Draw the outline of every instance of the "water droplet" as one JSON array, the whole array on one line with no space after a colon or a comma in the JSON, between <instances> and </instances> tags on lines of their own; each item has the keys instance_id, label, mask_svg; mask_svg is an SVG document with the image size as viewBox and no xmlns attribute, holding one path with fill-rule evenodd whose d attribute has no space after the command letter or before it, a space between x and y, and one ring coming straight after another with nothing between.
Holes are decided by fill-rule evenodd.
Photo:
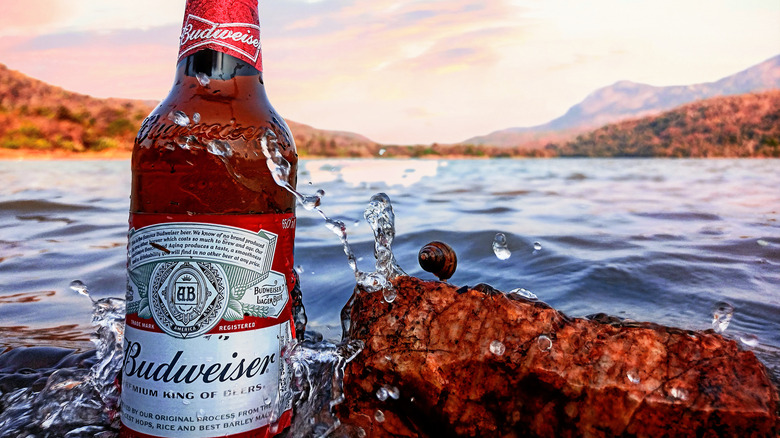
<instances>
[{"instance_id":1,"label":"water droplet","mask_svg":"<svg viewBox=\"0 0 780 438\"><path fill-rule=\"evenodd\" d=\"M193 123L197 124L198 123L201 121L201 116L198 112L194 112L192 118Z\"/></svg>"},{"instance_id":2,"label":"water droplet","mask_svg":"<svg viewBox=\"0 0 780 438\"><path fill-rule=\"evenodd\" d=\"M713 315L712 326L714 330L718 333L723 333L728 327L733 316L734 311L734 307L730 303L724 302L718 302L713 310Z\"/></svg>"},{"instance_id":3,"label":"water droplet","mask_svg":"<svg viewBox=\"0 0 780 438\"><path fill-rule=\"evenodd\" d=\"M397 292L392 285L388 283L388 284L383 290L383 296L386 302L390 303L394 302L397 297Z\"/></svg>"},{"instance_id":4,"label":"water droplet","mask_svg":"<svg viewBox=\"0 0 780 438\"><path fill-rule=\"evenodd\" d=\"M207 143L207 151L214 155L228 157L232 156L232 150L230 144L224 141L220 140L214 140Z\"/></svg>"},{"instance_id":5,"label":"water droplet","mask_svg":"<svg viewBox=\"0 0 780 438\"><path fill-rule=\"evenodd\" d=\"M385 401L388 397L388 393L384 386L381 388L377 389L376 395L377 399L381 401Z\"/></svg>"},{"instance_id":6,"label":"water droplet","mask_svg":"<svg viewBox=\"0 0 780 438\"><path fill-rule=\"evenodd\" d=\"M71 290L78 293L91 299L87 286L81 281L79 280L75 280L71 282L69 286Z\"/></svg>"},{"instance_id":7,"label":"water droplet","mask_svg":"<svg viewBox=\"0 0 780 438\"><path fill-rule=\"evenodd\" d=\"M378 153L381 157L382 156L386 153L386 149L380 149Z\"/></svg>"},{"instance_id":8,"label":"water droplet","mask_svg":"<svg viewBox=\"0 0 780 438\"><path fill-rule=\"evenodd\" d=\"M493 340L495 341L492 341L489 348L491 353L498 356L502 356L505 352L506 349L504 344L497 340Z\"/></svg>"},{"instance_id":9,"label":"water droplet","mask_svg":"<svg viewBox=\"0 0 780 438\"><path fill-rule=\"evenodd\" d=\"M189 117L183 111L177 110L175 111L171 111L168 115L168 119L172 121L177 125L185 127L189 125L190 121Z\"/></svg>"},{"instance_id":10,"label":"water droplet","mask_svg":"<svg viewBox=\"0 0 780 438\"><path fill-rule=\"evenodd\" d=\"M758 239L756 243L760 246L765 247L769 246L769 242L766 241L762 239Z\"/></svg>"},{"instance_id":11,"label":"water droplet","mask_svg":"<svg viewBox=\"0 0 780 438\"><path fill-rule=\"evenodd\" d=\"M634 384L639 384L640 382L640 378L637 371L635 370L629 370L626 375L629 381Z\"/></svg>"},{"instance_id":12,"label":"water droplet","mask_svg":"<svg viewBox=\"0 0 780 438\"><path fill-rule=\"evenodd\" d=\"M201 86L206 87L208 86L210 82L210 78L204 73L196 73L196 77Z\"/></svg>"},{"instance_id":13,"label":"water droplet","mask_svg":"<svg viewBox=\"0 0 780 438\"><path fill-rule=\"evenodd\" d=\"M537 339L537 344L538 346L541 351L549 351L552 349L553 343L551 339L546 335L540 335Z\"/></svg>"},{"instance_id":14,"label":"water droplet","mask_svg":"<svg viewBox=\"0 0 780 438\"><path fill-rule=\"evenodd\" d=\"M385 420L385 416L383 412L381 410L377 410L374 415L374 419L378 422L384 422Z\"/></svg>"},{"instance_id":15,"label":"water droplet","mask_svg":"<svg viewBox=\"0 0 780 438\"><path fill-rule=\"evenodd\" d=\"M537 295L530 291L526 289L522 288L517 288L509 292L510 295L516 295L526 299L532 300L536 300L538 299Z\"/></svg>"},{"instance_id":16,"label":"water droplet","mask_svg":"<svg viewBox=\"0 0 780 438\"><path fill-rule=\"evenodd\" d=\"M303 274L305 271L304 267L301 265L297 265L295 268L296 272L299 274Z\"/></svg>"},{"instance_id":17,"label":"water droplet","mask_svg":"<svg viewBox=\"0 0 780 438\"><path fill-rule=\"evenodd\" d=\"M367 436L366 432L362 427L358 427L356 433L358 437L359 438L364 438Z\"/></svg>"},{"instance_id":18,"label":"water droplet","mask_svg":"<svg viewBox=\"0 0 780 438\"><path fill-rule=\"evenodd\" d=\"M492 244L493 250L496 256L501 260L505 260L511 257L511 252L507 245L507 239L504 233L497 233Z\"/></svg>"},{"instance_id":19,"label":"water droplet","mask_svg":"<svg viewBox=\"0 0 780 438\"><path fill-rule=\"evenodd\" d=\"M682 388L673 387L669 392L670 395L674 398L680 400L686 400L688 396L688 394L686 390Z\"/></svg>"},{"instance_id":20,"label":"water droplet","mask_svg":"<svg viewBox=\"0 0 780 438\"><path fill-rule=\"evenodd\" d=\"M395 400L398 400L400 396L400 391L397 387L393 386L387 386L385 388L389 397Z\"/></svg>"},{"instance_id":21,"label":"water droplet","mask_svg":"<svg viewBox=\"0 0 780 438\"><path fill-rule=\"evenodd\" d=\"M542 246L540 242L536 241L538 242L534 242L533 247L534 247L534 251L540 251L542 250Z\"/></svg>"},{"instance_id":22,"label":"water droplet","mask_svg":"<svg viewBox=\"0 0 780 438\"><path fill-rule=\"evenodd\" d=\"M757 336L753 334L744 334L739 337L740 342L744 345L749 348L754 348L758 346L759 344L759 340Z\"/></svg>"}]
</instances>

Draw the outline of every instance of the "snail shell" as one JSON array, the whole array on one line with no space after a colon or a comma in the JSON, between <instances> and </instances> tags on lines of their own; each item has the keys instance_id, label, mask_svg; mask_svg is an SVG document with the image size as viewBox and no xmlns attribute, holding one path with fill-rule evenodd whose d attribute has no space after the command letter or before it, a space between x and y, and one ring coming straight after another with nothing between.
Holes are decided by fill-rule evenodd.
<instances>
[{"instance_id":1,"label":"snail shell","mask_svg":"<svg viewBox=\"0 0 780 438\"><path fill-rule=\"evenodd\" d=\"M445 243L437 241L434 241L427 244L420 249L418 256L419 263L423 270L430 272L437 276L442 282L452 277L457 267L457 257L455 252L450 246Z\"/></svg>"}]
</instances>

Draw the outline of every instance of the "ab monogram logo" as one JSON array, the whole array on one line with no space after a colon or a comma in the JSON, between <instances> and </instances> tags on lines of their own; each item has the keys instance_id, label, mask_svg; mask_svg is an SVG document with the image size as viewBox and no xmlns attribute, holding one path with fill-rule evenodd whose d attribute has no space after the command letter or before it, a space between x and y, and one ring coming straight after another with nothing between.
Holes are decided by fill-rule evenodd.
<instances>
[{"instance_id":1,"label":"ab monogram logo","mask_svg":"<svg viewBox=\"0 0 780 438\"><path fill-rule=\"evenodd\" d=\"M162 330L171 336L183 338L199 336L209 331L219 323L228 305L229 298L225 273L219 265L213 263L180 261L174 262L159 263L152 273L150 284L150 305L152 316Z\"/></svg>"}]
</instances>

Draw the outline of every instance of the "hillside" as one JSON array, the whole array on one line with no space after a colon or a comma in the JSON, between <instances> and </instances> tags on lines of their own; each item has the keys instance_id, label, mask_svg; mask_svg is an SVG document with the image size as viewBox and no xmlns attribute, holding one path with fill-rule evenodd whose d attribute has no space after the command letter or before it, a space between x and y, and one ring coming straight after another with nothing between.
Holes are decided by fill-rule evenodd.
<instances>
[{"instance_id":1,"label":"hillside","mask_svg":"<svg viewBox=\"0 0 780 438\"><path fill-rule=\"evenodd\" d=\"M505 129L483 136L471 138L462 143L466 144L502 146L515 146L524 144L528 147L542 147L545 141L564 141L580 133L622 120L652 115L698 100L720 96L735 95L776 89L780 89L780 54L748 69L714 82L691 85L659 87L627 81L621 81L609 86L596 90L579 103L570 108L564 115L545 124L531 127Z\"/></svg>"},{"instance_id":2,"label":"hillside","mask_svg":"<svg viewBox=\"0 0 780 438\"><path fill-rule=\"evenodd\" d=\"M98 99L64 90L34 79L6 67L0 63L0 147L11 149L29 149L40 150L59 149L72 152L95 151L118 148L129 149L140 123L152 108L152 104L147 102L117 99Z\"/></svg>"},{"instance_id":3,"label":"hillside","mask_svg":"<svg viewBox=\"0 0 780 438\"><path fill-rule=\"evenodd\" d=\"M545 151L553 156L616 157L771 157L780 158L780 89L766 92L714 98L688 104L662 114L608 125L565 143L547 145Z\"/></svg>"},{"instance_id":4,"label":"hillside","mask_svg":"<svg viewBox=\"0 0 780 438\"><path fill-rule=\"evenodd\" d=\"M122 99L100 99L68 91L29 77L0 64L0 150L54 151L64 153L94 152L115 150L129 152L132 148L133 140L141 123L157 102ZM346 132L320 130L304 124L288 121L301 155L376 156L380 146L374 142L360 135Z\"/></svg>"}]
</instances>

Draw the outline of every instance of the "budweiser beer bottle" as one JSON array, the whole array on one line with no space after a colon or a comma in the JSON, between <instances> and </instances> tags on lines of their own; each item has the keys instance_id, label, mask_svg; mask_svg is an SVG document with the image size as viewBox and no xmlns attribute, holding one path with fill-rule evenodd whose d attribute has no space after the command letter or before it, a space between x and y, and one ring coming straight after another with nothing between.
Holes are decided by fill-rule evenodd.
<instances>
[{"instance_id":1,"label":"budweiser beer bottle","mask_svg":"<svg viewBox=\"0 0 780 438\"><path fill-rule=\"evenodd\" d=\"M120 377L122 392L121 420L123 437L267 437L282 431L290 424L292 413L291 372L282 357L282 349L296 336L293 314L302 310L293 263L295 197L278 186L266 162L267 155L290 167L286 182L295 188L297 159L294 141L284 120L272 108L265 93L262 72L258 0L187 0L173 90L144 121L136 139L132 160L132 185L128 255L128 282L124 361Z\"/></svg>"}]
</instances>

